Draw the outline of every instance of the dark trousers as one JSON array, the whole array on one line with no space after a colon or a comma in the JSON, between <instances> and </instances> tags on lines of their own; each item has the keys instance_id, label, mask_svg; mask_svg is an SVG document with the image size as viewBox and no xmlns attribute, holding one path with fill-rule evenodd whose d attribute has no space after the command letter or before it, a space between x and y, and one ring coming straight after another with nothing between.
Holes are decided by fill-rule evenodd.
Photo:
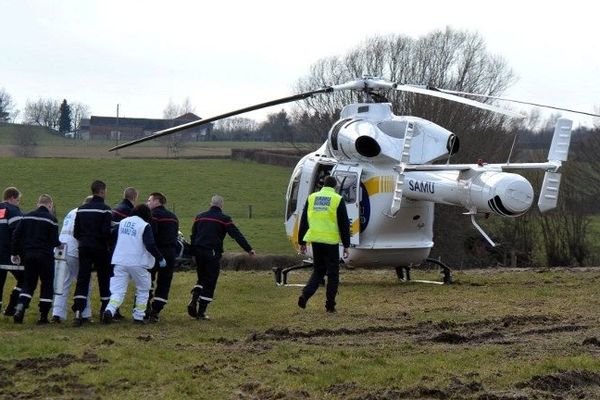
<instances>
[{"instance_id":1,"label":"dark trousers","mask_svg":"<svg viewBox=\"0 0 600 400\"><path fill-rule=\"evenodd\" d=\"M101 316L110 298L110 278L112 274L112 267L110 264L110 258L108 250L79 247L79 269L74 297L73 311L83 311L87 304L87 295L91 278L92 266L96 268L101 304Z\"/></svg>"},{"instance_id":2,"label":"dark trousers","mask_svg":"<svg viewBox=\"0 0 600 400\"><path fill-rule=\"evenodd\" d=\"M199 314L203 314L209 303L213 301L213 297L220 271L220 265L221 253L216 253L212 250L202 249L194 249L194 254L197 266L197 284L194 290L199 290L199 306L198 310Z\"/></svg>"},{"instance_id":3,"label":"dark trousers","mask_svg":"<svg viewBox=\"0 0 600 400\"><path fill-rule=\"evenodd\" d=\"M151 272L152 284L152 288L150 292L150 299L152 302L152 310L159 313L167 303L175 266L176 252L175 246L170 246L168 247L159 247L159 250L165 259L167 266L161 269L156 263Z\"/></svg>"},{"instance_id":4,"label":"dark trousers","mask_svg":"<svg viewBox=\"0 0 600 400\"><path fill-rule=\"evenodd\" d=\"M23 287L24 281L24 271L16 271L10 270L16 281L16 284L11 293L9 302L6 309L13 309L18 301L19 296ZM3 291L7 276L8 271L0 269L0 308L1 308L3 296Z\"/></svg>"},{"instance_id":5,"label":"dark trousers","mask_svg":"<svg viewBox=\"0 0 600 400\"><path fill-rule=\"evenodd\" d=\"M28 308L39 279L41 283L39 305L39 309L42 316L47 316L50 309L51 309L54 292L54 258L52 254L30 254L24 256L23 265L24 263L24 282L22 290L19 297L19 303L23 304L25 308Z\"/></svg>"},{"instance_id":6,"label":"dark trousers","mask_svg":"<svg viewBox=\"0 0 600 400\"><path fill-rule=\"evenodd\" d=\"M303 297L307 300L315 293L326 274L327 275L326 294L326 308L334 308L336 304L335 299L337 294L339 282L339 245L335 244L336 245L317 243L312 242L312 246L314 267L313 272L302 292Z\"/></svg>"}]
</instances>

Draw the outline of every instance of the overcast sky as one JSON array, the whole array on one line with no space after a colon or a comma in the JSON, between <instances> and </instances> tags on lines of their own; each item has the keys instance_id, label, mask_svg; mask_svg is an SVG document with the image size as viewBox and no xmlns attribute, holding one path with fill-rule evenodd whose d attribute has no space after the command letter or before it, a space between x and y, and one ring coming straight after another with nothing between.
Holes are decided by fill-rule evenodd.
<instances>
[{"instance_id":1,"label":"overcast sky","mask_svg":"<svg viewBox=\"0 0 600 400\"><path fill-rule=\"evenodd\" d=\"M160 118L170 99L179 104L189 97L197 115L205 118L239 108L292 94L296 80L308 74L310 65L324 57L344 54L370 36L395 33L418 37L435 29L454 28L479 32L487 42L488 51L503 57L520 79L504 96L591 112L600 105L600 61L598 16L600 7L588 0L534 2L530 1L400 1L311 0L291 1L164 1L0 0L0 86L10 94L19 109L23 109L27 100L50 98L81 102L88 105L93 115L116 115L116 105L120 103L120 116L130 117ZM278 108L247 116L259 119Z\"/></svg>"}]
</instances>

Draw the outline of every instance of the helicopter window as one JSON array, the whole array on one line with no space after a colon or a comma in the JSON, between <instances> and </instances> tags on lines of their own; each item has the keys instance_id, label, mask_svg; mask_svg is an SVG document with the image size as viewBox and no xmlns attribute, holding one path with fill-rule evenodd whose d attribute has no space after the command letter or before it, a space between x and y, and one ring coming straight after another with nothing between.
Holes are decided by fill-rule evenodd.
<instances>
[{"instance_id":1,"label":"helicopter window","mask_svg":"<svg viewBox=\"0 0 600 400\"><path fill-rule=\"evenodd\" d=\"M341 195L345 202L351 204L356 203L357 197L357 174L340 174L335 176L338 181L338 193Z\"/></svg>"},{"instance_id":2,"label":"helicopter window","mask_svg":"<svg viewBox=\"0 0 600 400\"><path fill-rule=\"evenodd\" d=\"M369 106L360 106L357 111L359 112L357 113L364 113L369 111Z\"/></svg>"},{"instance_id":3,"label":"helicopter window","mask_svg":"<svg viewBox=\"0 0 600 400\"><path fill-rule=\"evenodd\" d=\"M293 180L289 189L288 203L286 208L287 210L286 215L286 219L289 219L292 214L296 211L298 199L298 195L301 172L302 171L298 171Z\"/></svg>"},{"instance_id":4,"label":"helicopter window","mask_svg":"<svg viewBox=\"0 0 600 400\"><path fill-rule=\"evenodd\" d=\"M386 120L388 121L383 121L377 124L378 128L383 132L389 136L395 138L400 139L404 138L407 126L407 121L402 121Z\"/></svg>"}]
</instances>

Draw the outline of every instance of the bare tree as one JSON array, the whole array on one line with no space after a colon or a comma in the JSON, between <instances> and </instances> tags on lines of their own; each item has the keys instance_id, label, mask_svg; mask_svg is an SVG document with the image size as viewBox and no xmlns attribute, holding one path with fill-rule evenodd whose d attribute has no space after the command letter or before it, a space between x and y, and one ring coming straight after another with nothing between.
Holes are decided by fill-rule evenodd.
<instances>
[{"instance_id":1,"label":"bare tree","mask_svg":"<svg viewBox=\"0 0 600 400\"><path fill-rule=\"evenodd\" d=\"M88 105L78 102L74 102L70 104L72 116L72 120L73 128L74 132L78 133L81 129L81 120L84 119L89 118L90 114L90 110Z\"/></svg>"},{"instance_id":2,"label":"bare tree","mask_svg":"<svg viewBox=\"0 0 600 400\"><path fill-rule=\"evenodd\" d=\"M0 122L7 122L14 118L13 114L15 113L13 100L11 96L6 92L4 88L0 88Z\"/></svg>"},{"instance_id":3,"label":"bare tree","mask_svg":"<svg viewBox=\"0 0 600 400\"><path fill-rule=\"evenodd\" d=\"M441 31L435 31L417 39L401 35L378 36L369 39L342 57L331 57L319 60L311 66L309 75L297 81L297 91L301 92L354 79L363 75L379 76L403 83L423 84L450 89L494 95L500 95L514 80L514 75L503 59L487 52L484 40L477 34L448 29ZM505 129L506 119L498 115L471 107L425 96L408 93L385 93L397 114L412 115L423 117L459 134L487 134ZM342 107L350 103L363 100L358 93L345 91L326 96L316 96L300 102L293 114L296 121L303 115L317 116L327 131L339 116ZM488 136L485 141L496 148L501 143L493 143Z\"/></svg>"},{"instance_id":4,"label":"bare tree","mask_svg":"<svg viewBox=\"0 0 600 400\"><path fill-rule=\"evenodd\" d=\"M24 114L24 122L27 123L46 127L53 130L57 130L59 125L60 115L60 101L51 99L43 99L41 98L35 101L27 101L26 104Z\"/></svg>"},{"instance_id":5,"label":"bare tree","mask_svg":"<svg viewBox=\"0 0 600 400\"><path fill-rule=\"evenodd\" d=\"M187 113L194 113L195 109L191 103L191 102L188 96L182 103L181 105L175 104L170 98L168 104L163 111L163 119L174 119L178 117Z\"/></svg>"},{"instance_id":6,"label":"bare tree","mask_svg":"<svg viewBox=\"0 0 600 400\"><path fill-rule=\"evenodd\" d=\"M230 131L237 131L241 130L254 131L259 127L256 121L252 119L243 117L232 117L230 118L224 119L216 122L214 129L216 130L225 132Z\"/></svg>"}]
</instances>

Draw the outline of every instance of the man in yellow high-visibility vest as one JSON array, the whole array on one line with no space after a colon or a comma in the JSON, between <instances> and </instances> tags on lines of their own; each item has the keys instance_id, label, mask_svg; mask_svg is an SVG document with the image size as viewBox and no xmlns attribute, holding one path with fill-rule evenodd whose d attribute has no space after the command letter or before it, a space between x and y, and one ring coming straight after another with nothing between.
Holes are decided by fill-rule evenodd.
<instances>
[{"instance_id":1,"label":"man in yellow high-visibility vest","mask_svg":"<svg viewBox=\"0 0 600 400\"><path fill-rule=\"evenodd\" d=\"M315 293L323 279L327 274L326 297L325 307L327 312L335 312L336 298L339 282L339 242L343 243L343 257L347 258L350 241L350 226L345 204L341 196L334 191L338 181L333 177L327 176L324 181L324 185L321 190L310 195L304 207L299 229L299 242L303 255L306 251L306 243L310 242L312 246L314 270L311 276L298 300L298 306L304 309L311 296Z\"/></svg>"}]
</instances>

